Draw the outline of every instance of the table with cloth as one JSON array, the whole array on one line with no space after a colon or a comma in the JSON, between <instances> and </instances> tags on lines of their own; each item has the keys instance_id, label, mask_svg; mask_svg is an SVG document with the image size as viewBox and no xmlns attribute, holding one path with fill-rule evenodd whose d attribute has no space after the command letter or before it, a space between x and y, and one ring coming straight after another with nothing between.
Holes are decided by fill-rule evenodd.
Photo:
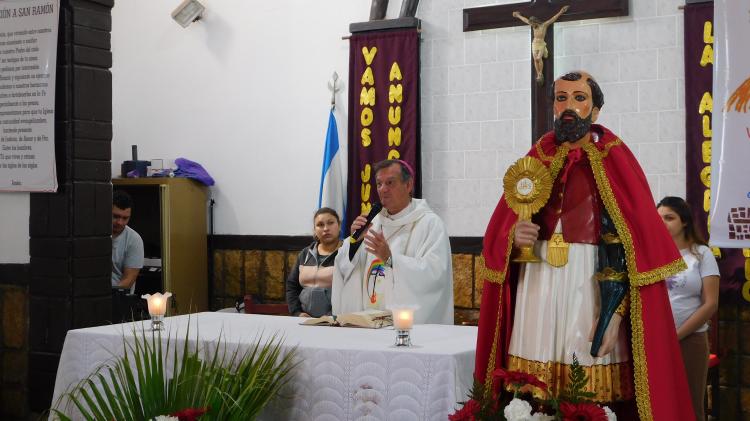
<instances>
[{"instance_id":1,"label":"table with cloth","mask_svg":"<svg viewBox=\"0 0 750 421\"><path fill-rule=\"evenodd\" d=\"M219 336L228 349L246 349L261 336L266 338L275 333L284 336L284 348L296 347L299 364L293 371L291 380L264 411L260 418L271 420L356 420L363 419L428 420L445 419L456 408L456 402L465 400L473 381L473 374L477 327L442 325L415 325L411 333L414 348L394 348L395 332L392 328L370 329L298 325L302 319L293 317L216 313L201 313L166 318L162 340L166 343L168 336L179 342L186 337L186 329L190 323L190 343L196 342L206 350L214 350ZM52 404L62 409L67 401L57 401L69 388L88 376L95 368L123 353L123 338L132 342L133 334L151 326L149 321L72 330L67 333L58 369ZM173 354L167 356L170 365Z\"/></svg>"}]
</instances>

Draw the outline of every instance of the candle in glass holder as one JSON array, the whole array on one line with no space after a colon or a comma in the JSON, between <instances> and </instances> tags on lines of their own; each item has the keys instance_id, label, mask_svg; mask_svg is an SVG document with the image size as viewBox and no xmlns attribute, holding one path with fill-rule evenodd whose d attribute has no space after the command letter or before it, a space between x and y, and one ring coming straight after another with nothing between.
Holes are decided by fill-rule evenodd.
<instances>
[{"instance_id":1,"label":"candle in glass holder","mask_svg":"<svg viewBox=\"0 0 750 421\"><path fill-rule=\"evenodd\" d=\"M164 316L166 312L168 298L172 295L170 292L165 292L164 294L158 293L152 295L150 294L143 295L142 298L146 299L148 308L149 315L154 316Z\"/></svg>"},{"instance_id":2,"label":"candle in glass holder","mask_svg":"<svg viewBox=\"0 0 750 421\"><path fill-rule=\"evenodd\" d=\"M413 327L414 315L414 308L402 308L402 309L393 310L394 316L393 320L394 324L394 328L398 330L409 330Z\"/></svg>"}]
</instances>

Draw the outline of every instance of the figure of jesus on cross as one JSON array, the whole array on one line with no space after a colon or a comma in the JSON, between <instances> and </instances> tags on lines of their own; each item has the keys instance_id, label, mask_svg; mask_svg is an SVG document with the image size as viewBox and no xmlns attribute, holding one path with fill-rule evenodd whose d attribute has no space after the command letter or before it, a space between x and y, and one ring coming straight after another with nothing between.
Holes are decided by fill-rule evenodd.
<instances>
[{"instance_id":1,"label":"figure of jesus on cross","mask_svg":"<svg viewBox=\"0 0 750 421\"><path fill-rule=\"evenodd\" d=\"M534 16L527 18L522 15L517 11L513 11L513 16L531 27L533 32L532 47L532 57L536 73L536 83L540 85L544 84L543 65L543 60L548 57L548 52L545 40L546 32L549 26L553 23L564 13L570 8L566 5L561 8L559 12L546 21L542 22Z\"/></svg>"}]
</instances>

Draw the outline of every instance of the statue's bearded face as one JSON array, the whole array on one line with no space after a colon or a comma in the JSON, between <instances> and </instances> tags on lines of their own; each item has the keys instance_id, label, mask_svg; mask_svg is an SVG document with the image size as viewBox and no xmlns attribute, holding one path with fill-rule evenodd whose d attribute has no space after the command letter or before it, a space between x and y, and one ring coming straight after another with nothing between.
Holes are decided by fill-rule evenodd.
<instances>
[{"instance_id":1,"label":"statue's bearded face","mask_svg":"<svg viewBox=\"0 0 750 421\"><path fill-rule=\"evenodd\" d=\"M586 75L577 81L569 81L560 79L555 82L554 107L554 128L557 142L576 142L588 134L591 125L598 116L598 109L594 106L591 93L591 88L585 80Z\"/></svg>"}]
</instances>

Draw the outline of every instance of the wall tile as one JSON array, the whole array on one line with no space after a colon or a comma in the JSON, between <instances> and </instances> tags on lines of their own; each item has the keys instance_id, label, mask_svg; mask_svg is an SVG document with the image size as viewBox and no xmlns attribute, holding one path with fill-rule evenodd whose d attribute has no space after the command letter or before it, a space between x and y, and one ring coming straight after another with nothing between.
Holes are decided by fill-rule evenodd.
<instances>
[{"instance_id":1,"label":"wall tile","mask_svg":"<svg viewBox=\"0 0 750 421\"><path fill-rule=\"evenodd\" d=\"M637 47L637 30L636 23L632 21L626 21L600 26L600 52L624 51L633 50Z\"/></svg>"},{"instance_id":2,"label":"wall tile","mask_svg":"<svg viewBox=\"0 0 750 421\"><path fill-rule=\"evenodd\" d=\"M422 137L421 141L422 145L422 152L426 151L430 152L433 151L448 150L450 145L449 124L445 123L439 124L422 124Z\"/></svg>"},{"instance_id":3,"label":"wall tile","mask_svg":"<svg viewBox=\"0 0 750 421\"><path fill-rule=\"evenodd\" d=\"M492 179L480 180L480 205L485 206L496 206L503 192L502 182L502 178L494 178ZM499 172L494 176L499 177L504 175Z\"/></svg>"},{"instance_id":4,"label":"wall tile","mask_svg":"<svg viewBox=\"0 0 750 421\"><path fill-rule=\"evenodd\" d=\"M446 208L448 205L448 189L445 188L445 179L438 178L440 169L438 169L431 180L422 182L422 192L424 197L433 209L434 210L438 208Z\"/></svg>"},{"instance_id":5,"label":"wall tile","mask_svg":"<svg viewBox=\"0 0 750 421\"><path fill-rule=\"evenodd\" d=\"M564 28L563 35L564 49L559 50L565 55L587 54L599 52L599 25L580 25L582 26L568 27Z\"/></svg>"},{"instance_id":6,"label":"wall tile","mask_svg":"<svg viewBox=\"0 0 750 421\"><path fill-rule=\"evenodd\" d=\"M474 179L491 178L496 176L498 171L497 166L497 160L494 152L482 151L467 151L465 154L465 171L467 179Z\"/></svg>"},{"instance_id":7,"label":"wall tile","mask_svg":"<svg viewBox=\"0 0 750 421\"><path fill-rule=\"evenodd\" d=\"M659 130L658 141L685 142L685 110L676 110L674 111L664 111L658 113L659 126Z\"/></svg>"},{"instance_id":8,"label":"wall tile","mask_svg":"<svg viewBox=\"0 0 750 421\"><path fill-rule=\"evenodd\" d=\"M451 124L449 129L450 143L449 149L455 151L476 150L480 149L481 141L480 132L481 124L477 122L471 122L469 123L457 123Z\"/></svg>"},{"instance_id":9,"label":"wall tile","mask_svg":"<svg viewBox=\"0 0 750 421\"><path fill-rule=\"evenodd\" d=\"M638 45L638 49L646 49L664 47L671 47L676 45L676 16L663 17L643 19L637 21Z\"/></svg>"},{"instance_id":10,"label":"wall tile","mask_svg":"<svg viewBox=\"0 0 750 421\"><path fill-rule=\"evenodd\" d=\"M644 170L648 174L653 174L676 173L678 169L677 160L682 158L684 161L684 156L676 157L675 148L675 144L671 143L660 143L656 144L650 143L648 144L640 144L640 157L639 161Z\"/></svg>"},{"instance_id":11,"label":"wall tile","mask_svg":"<svg viewBox=\"0 0 750 421\"><path fill-rule=\"evenodd\" d=\"M617 53L605 53L601 54L593 54L580 56L580 68L585 70L591 74L596 80L598 83L617 82L621 79L619 65L619 57Z\"/></svg>"},{"instance_id":12,"label":"wall tile","mask_svg":"<svg viewBox=\"0 0 750 421\"><path fill-rule=\"evenodd\" d=\"M434 120L437 122L457 122L464 121L464 111L465 107L464 102L464 95L451 95L447 96L434 96Z\"/></svg>"},{"instance_id":13,"label":"wall tile","mask_svg":"<svg viewBox=\"0 0 750 421\"><path fill-rule=\"evenodd\" d=\"M630 2L631 11L631 15L636 18L649 17L656 15L657 8L656 6L657 0L638 0Z\"/></svg>"},{"instance_id":14,"label":"wall tile","mask_svg":"<svg viewBox=\"0 0 750 421\"><path fill-rule=\"evenodd\" d=\"M658 138L658 114L650 112L644 112L640 113L625 113L621 114L621 121L622 125L620 135L626 144L647 143L656 142Z\"/></svg>"},{"instance_id":15,"label":"wall tile","mask_svg":"<svg viewBox=\"0 0 750 421\"><path fill-rule=\"evenodd\" d=\"M502 120L498 121L481 122L481 150L494 150L511 151L513 148L514 131L513 133L513 120Z\"/></svg>"},{"instance_id":16,"label":"wall tile","mask_svg":"<svg viewBox=\"0 0 750 421\"><path fill-rule=\"evenodd\" d=\"M422 69L421 75L423 79L421 84L422 96L429 95L446 95L449 91L449 67L433 67L431 68Z\"/></svg>"},{"instance_id":17,"label":"wall tile","mask_svg":"<svg viewBox=\"0 0 750 421\"><path fill-rule=\"evenodd\" d=\"M513 89L520 90L530 90L532 75L532 65L531 60L522 60L513 62Z\"/></svg>"},{"instance_id":18,"label":"wall tile","mask_svg":"<svg viewBox=\"0 0 750 421\"><path fill-rule=\"evenodd\" d=\"M492 34L483 34L474 38L467 38L465 45L466 51L466 64L483 63L495 62L497 58L497 40L496 36L493 32Z\"/></svg>"},{"instance_id":19,"label":"wall tile","mask_svg":"<svg viewBox=\"0 0 750 421\"><path fill-rule=\"evenodd\" d=\"M486 63L481 65L481 87L482 91L500 91L513 89L513 62L497 62L493 63Z\"/></svg>"},{"instance_id":20,"label":"wall tile","mask_svg":"<svg viewBox=\"0 0 750 421\"><path fill-rule=\"evenodd\" d=\"M497 38L497 57L499 61L508 60L515 60L526 59L529 57L531 46L531 38L528 31L513 31L508 28L505 28L498 31Z\"/></svg>"},{"instance_id":21,"label":"wall tile","mask_svg":"<svg viewBox=\"0 0 750 421\"><path fill-rule=\"evenodd\" d=\"M622 134L620 121L621 119L621 114L617 113L613 113L607 112L605 104L605 111L599 114L599 117L595 123L603 125L611 131L619 136Z\"/></svg>"},{"instance_id":22,"label":"wall tile","mask_svg":"<svg viewBox=\"0 0 750 421\"><path fill-rule=\"evenodd\" d=\"M423 96L420 98L421 118L421 124L429 124L434 122L435 120L434 116L435 112L434 107L434 96Z\"/></svg>"},{"instance_id":23,"label":"wall tile","mask_svg":"<svg viewBox=\"0 0 750 421\"><path fill-rule=\"evenodd\" d=\"M474 65L461 66L455 67L451 67L449 71L449 94L462 94L476 92L480 90L480 65L476 64Z\"/></svg>"},{"instance_id":24,"label":"wall tile","mask_svg":"<svg viewBox=\"0 0 750 421\"><path fill-rule=\"evenodd\" d=\"M574 56L556 56L554 60L555 77L558 77L572 71L581 70L588 70L583 68L581 64L581 55L576 55Z\"/></svg>"},{"instance_id":25,"label":"wall tile","mask_svg":"<svg viewBox=\"0 0 750 421\"><path fill-rule=\"evenodd\" d=\"M656 80L654 81L644 81L638 82L638 98L640 111L650 111L673 110L677 108L677 97L676 84L675 80Z\"/></svg>"},{"instance_id":26,"label":"wall tile","mask_svg":"<svg viewBox=\"0 0 750 421\"><path fill-rule=\"evenodd\" d=\"M433 41L429 39L424 39L420 46L420 64L422 69L429 68L433 66L434 49L433 45Z\"/></svg>"},{"instance_id":27,"label":"wall tile","mask_svg":"<svg viewBox=\"0 0 750 421\"><path fill-rule=\"evenodd\" d=\"M658 49L658 78L662 79L679 78L684 76L684 49L681 47L668 47Z\"/></svg>"},{"instance_id":28,"label":"wall tile","mask_svg":"<svg viewBox=\"0 0 750 421\"><path fill-rule=\"evenodd\" d=\"M484 121L497 119L498 113L497 94L493 92L489 93L467 94L466 97L466 102L465 117L466 121Z\"/></svg>"},{"instance_id":29,"label":"wall tile","mask_svg":"<svg viewBox=\"0 0 750 421\"><path fill-rule=\"evenodd\" d=\"M668 15L680 15L680 19L683 12L677 7L685 5L685 0L659 0L656 4L657 15L661 16Z\"/></svg>"},{"instance_id":30,"label":"wall tile","mask_svg":"<svg viewBox=\"0 0 750 421\"><path fill-rule=\"evenodd\" d=\"M448 179L463 179L465 175L464 170L464 152L435 152L433 155L433 177L435 180Z\"/></svg>"},{"instance_id":31,"label":"wall tile","mask_svg":"<svg viewBox=\"0 0 750 421\"><path fill-rule=\"evenodd\" d=\"M471 206L475 206L479 204L479 180L448 180L447 187L451 205L456 207L463 208Z\"/></svg>"},{"instance_id":32,"label":"wall tile","mask_svg":"<svg viewBox=\"0 0 750 421\"><path fill-rule=\"evenodd\" d=\"M434 48L436 48L436 52L433 59L435 66L449 66L464 65L464 37L452 37L454 38L440 39L434 40Z\"/></svg>"},{"instance_id":33,"label":"wall tile","mask_svg":"<svg viewBox=\"0 0 750 421\"><path fill-rule=\"evenodd\" d=\"M458 9L454 8L449 11L449 30L451 34L458 34L462 33L463 29L463 14L461 9L459 7ZM470 38L468 35L466 38Z\"/></svg>"},{"instance_id":34,"label":"wall tile","mask_svg":"<svg viewBox=\"0 0 750 421\"><path fill-rule=\"evenodd\" d=\"M431 207L435 210L439 208L447 208L449 201L448 189L446 187L446 181L443 179L437 179L439 175L440 169L438 171L433 175L433 179L429 181L424 181L422 185L423 190L423 194Z\"/></svg>"},{"instance_id":35,"label":"wall tile","mask_svg":"<svg viewBox=\"0 0 750 421\"><path fill-rule=\"evenodd\" d=\"M666 196L686 197L685 173L677 174L667 174L659 176L659 191L656 197L659 200Z\"/></svg>"},{"instance_id":36,"label":"wall tile","mask_svg":"<svg viewBox=\"0 0 750 421\"><path fill-rule=\"evenodd\" d=\"M605 108L607 113L616 113L633 112L638 111L638 84L635 82L625 82L623 83L602 83L600 85L605 97Z\"/></svg>"},{"instance_id":37,"label":"wall tile","mask_svg":"<svg viewBox=\"0 0 750 421\"><path fill-rule=\"evenodd\" d=\"M620 59L619 63L620 71L620 76L622 81L631 81L656 79L658 75L658 50L653 49L651 50L644 50L624 52L620 53Z\"/></svg>"},{"instance_id":38,"label":"wall tile","mask_svg":"<svg viewBox=\"0 0 750 421\"><path fill-rule=\"evenodd\" d=\"M526 154L535 139L532 139L531 123L530 119L520 119L518 120L514 120L514 133L513 137L514 141L514 152L519 155L522 154Z\"/></svg>"},{"instance_id":39,"label":"wall tile","mask_svg":"<svg viewBox=\"0 0 750 421\"><path fill-rule=\"evenodd\" d=\"M523 91L518 91L502 92L498 94L499 108L498 120L511 119L520 119L529 117L531 109L530 90L525 90Z\"/></svg>"}]
</instances>

